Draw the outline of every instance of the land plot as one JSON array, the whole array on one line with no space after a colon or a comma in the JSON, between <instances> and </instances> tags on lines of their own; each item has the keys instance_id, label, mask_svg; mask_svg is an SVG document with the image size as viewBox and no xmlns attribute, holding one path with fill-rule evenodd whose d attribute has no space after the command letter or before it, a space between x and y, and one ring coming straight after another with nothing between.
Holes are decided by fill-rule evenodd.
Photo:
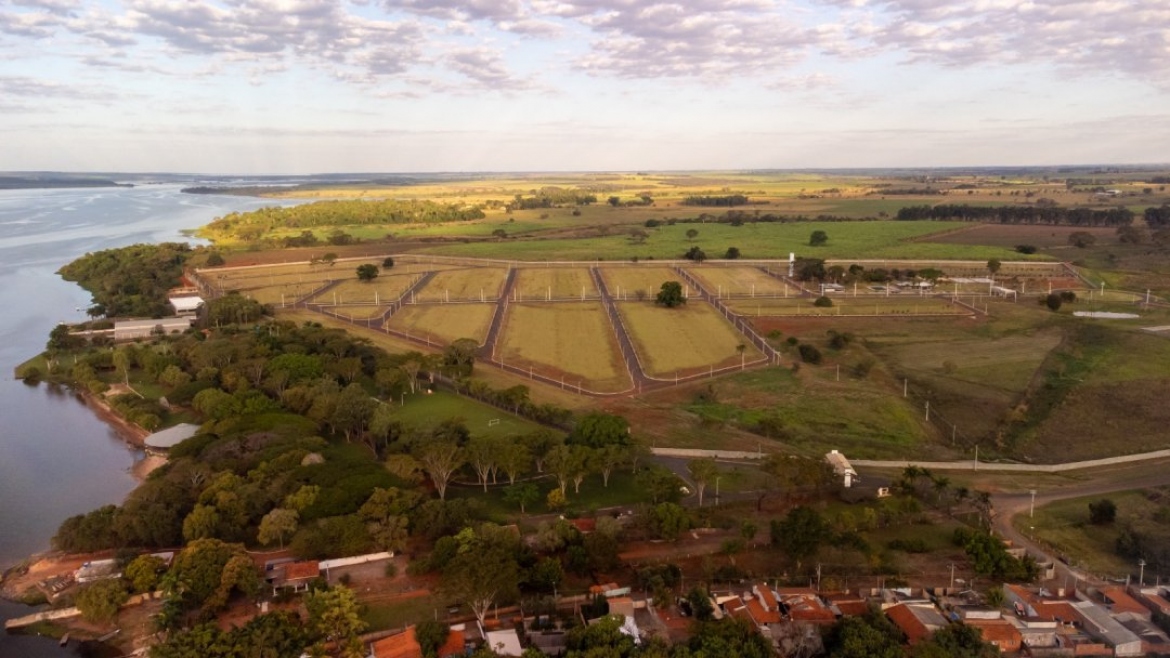
<instances>
[{"instance_id":1,"label":"land plot","mask_svg":"<svg viewBox=\"0 0 1170 658\"><path fill-rule=\"evenodd\" d=\"M388 307L384 305L367 304L363 305L357 305L331 306L329 310L347 319L361 321L380 316L387 311Z\"/></svg>"},{"instance_id":2,"label":"land plot","mask_svg":"<svg viewBox=\"0 0 1170 658\"><path fill-rule=\"evenodd\" d=\"M713 308L705 303L695 302L672 308L659 307L651 303L622 302L617 306L637 350L643 366L651 376L665 377L740 364L741 357L737 347L746 343L743 358L749 361L759 358L761 354Z\"/></svg>"},{"instance_id":3,"label":"land plot","mask_svg":"<svg viewBox=\"0 0 1170 658\"><path fill-rule=\"evenodd\" d=\"M724 296L728 295L745 296L778 297L798 294L798 290L781 280L771 276L755 267L722 267L709 266L687 268L688 272L702 283L711 294Z\"/></svg>"},{"instance_id":4,"label":"land plot","mask_svg":"<svg viewBox=\"0 0 1170 658\"><path fill-rule=\"evenodd\" d=\"M497 268L483 267L441 271L419 291L415 295L415 299L420 302L435 301L441 302L452 301L488 301L497 299L507 274L506 268Z\"/></svg>"},{"instance_id":5,"label":"land plot","mask_svg":"<svg viewBox=\"0 0 1170 658\"><path fill-rule=\"evenodd\" d=\"M662 266L648 266L644 267L605 267L600 270L610 294L616 299L637 299L638 295L642 295L646 299L653 300L661 288L662 284L668 281L677 281L686 285L679 273L668 267Z\"/></svg>"},{"instance_id":6,"label":"land plot","mask_svg":"<svg viewBox=\"0 0 1170 658\"><path fill-rule=\"evenodd\" d=\"M1087 232L1093 234L1099 241L1116 242L1116 230L1111 228L1060 226L1009 225L995 224L976 224L967 228L922 239L927 242L948 244L997 246L1013 248L1018 245L1025 244L1040 248L1065 247L1069 246L1068 236L1074 232Z\"/></svg>"},{"instance_id":7,"label":"land plot","mask_svg":"<svg viewBox=\"0 0 1170 658\"><path fill-rule=\"evenodd\" d=\"M326 304L340 304L387 303L398 298L412 285L417 281L420 275L403 275L380 276L371 281L360 281L355 278L346 279L334 287L315 296L311 301L315 303Z\"/></svg>"},{"instance_id":8,"label":"land plot","mask_svg":"<svg viewBox=\"0 0 1170 658\"><path fill-rule=\"evenodd\" d=\"M565 377L566 384L583 380L582 386L598 391L618 391L628 389L632 383L625 368L616 337L602 305L598 302L566 303L544 304L511 304L496 355L503 363L522 368L532 367L535 372L554 378Z\"/></svg>"},{"instance_id":9,"label":"land plot","mask_svg":"<svg viewBox=\"0 0 1170 658\"><path fill-rule=\"evenodd\" d=\"M301 283L320 283L338 279L350 278L355 275L349 269L342 270L326 268L319 268L311 270L306 267L300 272L271 272L264 268L260 268L227 272L209 272L202 275L204 279L215 286L227 289L245 289L266 286L289 285Z\"/></svg>"},{"instance_id":10,"label":"land plot","mask_svg":"<svg viewBox=\"0 0 1170 658\"><path fill-rule=\"evenodd\" d=\"M946 372L950 377L1014 392L1023 391L1045 358L1061 342L1061 332L1057 330L1046 330L986 339L912 342L903 343L883 351L905 371Z\"/></svg>"},{"instance_id":11,"label":"land plot","mask_svg":"<svg viewBox=\"0 0 1170 658\"><path fill-rule=\"evenodd\" d=\"M462 304L424 304L406 305L394 314L385 325L389 328L445 345L449 344L461 338L471 338L481 345L484 341L497 305L488 303L464 303Z\"/></svg>"},{"instance_id":12,"label":"land plot","mask_svg":"<svg viewBox=\"0 0 1170 658\"><path fill-rule=\"evenodd\" d=\"M912 295L886 296L833 297L833 307L817 307L809 297L736 299L725 302L730 309L738 314L751 317L782 316L821 316L825 317L844 316L929 315L970 315L971 311L965 307L956 305L945 299Z\"/></svg>"},{"instance_id":13,"label":"land plot","mask_svg":"<svg viewBox=\"0 0 1170 658\"><path fill-rule=\"evenodd\" d=\"M517 271L514 300L581 299L597 298L598 292L589 270L584 268L524 268Z\"/></svg>"},{"instance_id":14,"label":"land plot","mask_svg":"<svg viewBox=\"0 0 1170 658\"><path fill-rule=\"evenodd\" d=\"M324 284L320 282L307 282L282 285L236 289L240 294L264 304L279 305L283 304L290 305L320 288Z\"/></svg>"},{"instance_id":15,"label":"land plot","mask_svg":"<svg viewBox=\"0 0 1170 658\"><path fill-rule=\"evenodd\" d=\"M404 406L394 405L394 417L408 426L435 426L441 420L455 418L462 420L473 437L510 437L527 434L540 429L540 425L474 400L443 391L430 392L404 396Z\"/></svg>"}]
</instances>

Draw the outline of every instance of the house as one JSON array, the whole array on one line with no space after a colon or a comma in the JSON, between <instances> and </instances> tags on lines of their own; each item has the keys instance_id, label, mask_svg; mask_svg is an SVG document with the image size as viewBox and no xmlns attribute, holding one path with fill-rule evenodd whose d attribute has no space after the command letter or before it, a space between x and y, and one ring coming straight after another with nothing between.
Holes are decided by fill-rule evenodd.
<instances>
[{"instance_id":1,"label":"house","mask_svg":"<svg viewBox=\"0 0 1170 658\"><path fill-rule=\"evenodd\" d=\"M190 438L199 432L200 426L187 423L181 423L172 427L159 431L147 436L144 440L144 446L147 453L157 455L166 455L171 448L185 440Z\"/></svg>"},{"instance_id":2,"label":"house","mask_svg":"<svg viewBox=\"0 0 1170 658\"><path fill-rule=\"evenodd\" d=\"M1082 619L1083 627L1087 633L1113 649L1116 656L1136 656L1143 655L1142 640L1111 615L1102 607L1090 601L1081 601L1073 604Z\"/></svg>"},{"instance_id":3,"label":"house","mask_svg":"<svg viewBox=\"0 0 1170 658\"><path fill-rule=\"evenodd\" d=\"M842 479L844 488L850 488L854 482L860 481L858 475L844 455L834 449L825 455L825 459L833 469L835 474Z\"/></svg>"},{"instance_id":4,"label":"house","mask_svg":"<svg viewBox=\"0 0 1170 658\"><path fill-rule=\"evenodd\" d=\"M320 576L320 565L318 561L287 562L273 579L274 592L278 589L291 589L295 591L308 590L310 582Z\"/></svg>"},{"instance_id":5,"label":"house","mask_svg":"<svg viewBox=\"0 0 1170 658\"><path fill-rule=\"evenodd\" d=\"M117 560L113 559L105 559L85 562L74 572L74 577L77 582L82 584L100 580L118 578L122 576L121 570L118 566Z\"/></svg>"},{"instance_id":6,"label":"house","mask_svg":"<svg viewBox=\"0 0 1170 658\"><path fill-rule=\"evenodd\" d=\"M752 594L758 599L761 606L767 611L779 611L779 604L776 595L766 583L760 583L752 586Z\"/></svg>"},{"instance_id":7,"label":"house","mask_svg":"<svg viewBox=\"0 0 1170 658\"><path fill-rule=\"evenodd\" d=\"M422 650L415 634L414 626L410 626L403 632L372 642L370 658L422 658Z\"/></svg>"},{"instance_id":8,"label":"house","mask_svg":"<svg viewBox=\"0 0 1170 658\"><path fill-rule=\"evenodd\" d=\"M1133 592L1133 596L1137 600L1152 612L1158 612L1165 615L1170 615L1170 600L1164 597L1165 589L1158 587L1146 587Z\"/></svg>"},{"instance_id":9,"label":"house","mask_svg":"<svg viewBox=\"0 0 1170 658\"><path fill-rule=\"evenodd\" d=\"M529 632L527 635L532 645L544 654L548 656L559 656L567 651L566 633L559 631L556 632Z\"/></svg>"},{"instance_id":10,"label":"house","mask_svg":"<svg viewBox=\"0 0 1170 658\"><path fill-rule=\"evenodd\" d=\"M907 638L907 642L912 646L930 637L934 633L947 625L946 621L938 610L931 604L907 603L900 603L889 608L885 612L890 619L903 633Z\"/></svg>"},{"instance_id":11,"label":"house","mask_svg":"<svg viewBox=\"0 0 1170 658\"><path fill-rule=\"evenodd\" d=\"M191 328L194 319L192 316L166 318L130 320L114 320L114 341L129 341L139 339L149 338L154 335L161 335L177 333L181 333Z\"/></svg>"},{"instance_id":12,"label":"house","mask_svg":"<svg viewBox=\"0 0 1170 658\"><path fill-rule=\"evenodd\" d=\"M838 617L853 616L861 616L866 614L869 610L869 603L858 594L853 594L849 592L836 592L824 594L824 599L828 601L830 610Z\"/></svg>"},{"instance_id":13,"label":"house","mask_svg":"<svg viewBox=\"0 0 1170 658\"><path fill-rule=\"evenodd\" d=\"M795 622L805 622L816 625L830 625L835 622L837 616L831 608L827 606L817 594L810 589L802 588L780 588L778 592L780 599L781 608L789 619Z\"/></svg>"},{"instance_id":14,"label":"house","mask_svg":"<svg viewBox=\"0 0 1170 658\"><path fill-rule=\"evenodd\" d=\"M170 297L168 301L175 311L176 315L181 316L193 315L197 313L199 308L204 304L204 300L198 295L185 295Z\"/></svg>"},{"instance_id":15,"label":"house","mask_svg":"<svg viewBox=\"0 0 1170 658\"><path fill-rule=\"evenodd\" d=\"M1002 653L1014 653L1019 651L1023 642L1023 636L1013 623L1002 618L996 619L968 618L963 622L979 631L983 640L998 647Z\"/></svg>"},{"instance_id":16,"label":"house","mask_svg":"<svg viewBox=\"0 0 1170 658\"><path fill-rule=\"evenodd\" d=\"M1123 613L1129 613L1147 620L1151 619L1151 613L1148 608L1128 593L1122 586L1109 586L1101 589L1100 593L1110 612L1116 615Z\"/></svg>"}]
</instances>

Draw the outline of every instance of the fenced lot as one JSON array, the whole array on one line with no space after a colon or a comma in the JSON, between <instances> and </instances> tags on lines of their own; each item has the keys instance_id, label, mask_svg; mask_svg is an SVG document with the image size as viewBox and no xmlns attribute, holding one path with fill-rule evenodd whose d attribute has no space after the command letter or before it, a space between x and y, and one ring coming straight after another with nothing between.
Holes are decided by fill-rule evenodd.
<instances>
[{"instance_id":1,"label":"fenced lot","mask_svg":"<svg viewBox=\"0 0 1170 658\"><path fill-rule=\"evenodd\" d=\"M426 339L440 345L445 345L461 338L470 338L481 344L485 340L496 306L490 303L466 303L462 304L427 304L405 305L385 323L388 328Z\"/></svg>"},{"instance_id":2,"label":"fenced lot","mask_svg":"<svg viewBox=\"0 0 1170 658\"><path fill-rule=\"evenodd\" d=\"M717 296L782 296L799 294L799 290L787 284L783 281L762 271L757 267L745 266L737 267L715 266L690 267L686 270L704 285L708 292ZM773 266L773 271L782 274L786 273L786 268L782 266Z\"/></svg>"},{"instance_id":3,"label":"fenced lot","mask_svg":"<svg viewBox=\"0 0 1170 658\"><path fill-rule=\"evenodd\" d=\"M732 311L741 315L752 317L783 316L808 316L812 317L910 315L969 315L973 312L964 306L953 304L950 300L931 297L921 297L912 293L888 297L877 295L831 297L834 306L828 307L815 306L812 298L758 298L736 299L725 302Z\"/></svg>"},{"instance_id":4,"label":"fenced lot","mask_svg":"<svg viewBox=\"0 0 1170 658\"><path fill-rule=\"evenodd\" d=\"M705 369L717 369L759 359L763 356L713 308L705 303L690 303L674 308L658 307L651 302L623 302L616 305L635 345L644 368L651 377L670 378L677 374L684 375ZM745 346L742 356L737 348L740 344Z\"/></svg>"},{"instance_id":5,"label":"fenced lot","mask_svg":"<svg viewBox=\"0 0 1170 658\"><path fill-rule=\"evenodd\" d=\"M532 370L554 380L563 378L567 386L579 383L586 388L601 392L626 390L632 385L622 359L616 337L604 310L599 302L544 304L510 303L504 327L495 357L510 366Z\"/></svg>"},{"instance_id":6,"label":"fenced lot","mask_svg":"<svg viewBox=\"0 0 1170 658\"><path fill-rule=\"evenodd\" d=\"M310 301L314 303L343 305L387 303L398 298L417 281L420 275L403 275L381 275L371 281L361 281L355 278L348 278L339 282L333 287L314 296Z\"/></svg>"},{"instance_id":7,"label":"fenced lot","mask_svg":"<svg viewBox=\"0 0 1170 658\"><path fill-rule=\"evenodd\" d=\"M478 301L493 301L499 297L500 290L507 275L506 268L484 267L440 271L420 290L415 293L415 300L422 302L450 302L471 300Z\"/></svg>"},{"instance_id":8,"label":"fenced lot","mask_svg":"<svg viewBox=\"0 0 1170 658\"><path fill-rule=\"evenodd\" d=\"M598 298L598 291L588 269L584 268L522 268L517 271L513 300L522 301L530 300L593 299Z\"/></svg>"},{"instance_id":9,"label":"fenced lot","mask_svg":"<svg viewBox=\"0 0 1170 658\"><path fill-rule=\"evenodd\" d=\"M661 288L663 283L669 281L682 281L680 275L671 268L663 266L644 266L640 267L618 266L616 267L604 267L600 271L610 294L616 299L629 300L636 300L640 294L644 299L653 300Z\"/></svg>"}]
</instances>

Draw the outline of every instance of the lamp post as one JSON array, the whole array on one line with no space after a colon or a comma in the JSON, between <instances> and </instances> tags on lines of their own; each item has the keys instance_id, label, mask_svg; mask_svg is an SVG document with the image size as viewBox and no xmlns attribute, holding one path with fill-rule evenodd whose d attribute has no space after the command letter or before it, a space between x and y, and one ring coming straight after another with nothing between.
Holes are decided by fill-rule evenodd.
<instances>
[{"instance_id":1,"label":"lamp post","mask_svg":"<svg viewBox=\"0 0 1170 658\"><path fill-rule=\"evenodd\" d=\"M1146 561L1143 559L1139 559L1138 566L1139 564L1139 587L1144 587L1144 568L1146 565Z\"/></svg>"},{"instance_id":2,"label":"lamp post","mask_svg":"<svg viewBox=\"0 0 1170 658\"><path fill-rule=\"evenodd\" d=\"M1036 492L1035 488L1029 491L1031 498L1029 515L1030 519L1034 517L1034 507Z\"/></svg>"}]
</instances>

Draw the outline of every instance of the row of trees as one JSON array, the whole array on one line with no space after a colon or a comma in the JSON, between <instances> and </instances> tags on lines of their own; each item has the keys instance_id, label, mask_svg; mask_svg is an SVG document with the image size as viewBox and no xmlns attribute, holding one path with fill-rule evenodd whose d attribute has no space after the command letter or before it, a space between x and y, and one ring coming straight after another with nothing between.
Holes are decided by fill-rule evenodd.
<instances>
[{"instance_id":1,"label":"row of trees","mask_svg":"<svg viewBox=\"0 0 1170 658\"><path fill-rule=\"evenodd\" d=\"M1006 224L1026 224L1117 227L1131 224L1135 217L1135 213L1124 206L1102 210L1082 207L1068 207L1046 204L1019 206L977 206L962 204L941 204L905 207L898 211L896 219L904 221L940 220L991 222Z\"/></svg>"}]
</instances>

